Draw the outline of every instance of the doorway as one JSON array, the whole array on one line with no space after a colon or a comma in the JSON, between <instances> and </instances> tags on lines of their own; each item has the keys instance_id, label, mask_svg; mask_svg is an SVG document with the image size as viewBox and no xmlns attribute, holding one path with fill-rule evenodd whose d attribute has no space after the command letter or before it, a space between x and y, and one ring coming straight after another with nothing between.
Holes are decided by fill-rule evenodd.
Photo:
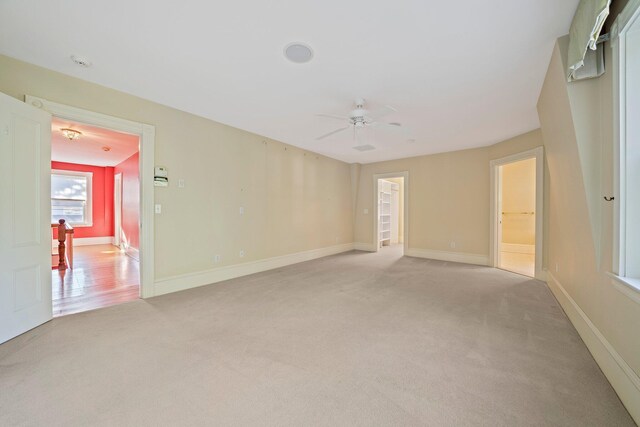
<instances>
[{"instance_id":1,"label":"doorway","mask_svg":"<svg viewBox=\"0 0 640 427\"><path fill-rule=\"evenodd\" d=\"M152 297L154 293L154 191L153 174L154 166L155 126L148 125L52 102L45 99L26 95L25 103L0 92L0 119L7 124L0 138L0 160L13 159L14 167L2 167L0 194L6 203L0 223L0 234L3 242L12 241L14 245L3 245L0 266L0 277L13 277L14 286L0 286L0 300L8 302L0 305L0 344L52 319L52 288L50 272L52 268L52 234L51 147L52 116L60 119L78 122L139 136L139 194L138 201L140 209L139 238L140 252L139 275L140 281L139 292L143 298ZM86 200L70 197L73 202L67 208L82 216L86 224L90 222ZM66 238L66 224L58 228Z\"/></svg>"},{"instance_id":2,"label":"doorway","mask_svg":"<svg viewBox=\"0 0 640 427\"><path fill-rule=\"evenodd\" d=\"M122 173L114 173L114 240L113 244L118 248L122 249Z\"/></svg>"},{"instance_id":3,"label":"doorway","mask_svg":"<svg viewBox=\"0 0 640 427\"><path fill-rule=\"evenodd\" d=\"M53 229L52 274L52 305L54 317L101 308L137 299L140 295L139 232L140 215L139 136L53 116L51 123L51 221ZM56 226L62 219L65 225L64 247L60 249L60 229Z\"/></svg>"},{"instance_id":4,"label":"doorway","mask_svg":"<svg viewBox=\"0 0 640 427\"><path fill-rule=\"evenodd\" d=\"M380 174L374 175L374 228L373 232L375 251L403 256L408 245L408 172Z\"/></svg>"},{"instance_id":5,"label":"doorway","mask_svg":"<svg viewBox=\"0 0 640 427\"><path fill-rule=\"evenodd\" d=\"M140 220L138 225L139 233L139 255L140 297L147 298L154 296L154 177L155 126L132 121L50 101L43 98L25 95L25 103L32 107L43 110L58 118L82 123L136 136L139 138L139 154L138 169L139 183L138 187L139 192L137 196Z\"/></svg>"},{"instance_id":6,"label":"doorway","mask_svg":"<svg viewBox=\"0 0 640 427\"><path fill-rule=\"evenodd\" d=\"M541 278L542 250L542 160L542 148L540 148L497 160L491 162L492 192L491 196L492 218L492 256L493 266L502 269L530 277Z\"/></svg>"}]
</instances>

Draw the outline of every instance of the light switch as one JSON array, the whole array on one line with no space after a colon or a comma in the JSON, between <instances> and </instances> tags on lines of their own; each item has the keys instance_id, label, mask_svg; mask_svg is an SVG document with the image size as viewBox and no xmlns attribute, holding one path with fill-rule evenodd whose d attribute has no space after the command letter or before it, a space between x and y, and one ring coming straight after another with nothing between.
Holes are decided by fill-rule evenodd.
<instances>
[{"instance_id":1,"label":"light switch","mask_svg":"<svg viewBox=\"0 0 640 427\"><path fill-rule=\"evenodd\" d=\"M155 204L155 213L157 214L161 214L162 211L161 204Z\"/></svg>"},{"instance_id":2,"label":"light switch","mask_svg":"<svg viewBox=\"0 0 640 427\"><path fill-rule=\"evenodd\" d=\"M239 213L240 215L244 215L244 207L240 207L239 209Z\"/></svg>"},{"instance_id":3,"label":"light switch","mask_svg":"<svg viewBox=\"0 0 640 427\"><path fill-rule=\"evenodd\" d=\"M364 210L364 213L365 215L369 213L369 211L366 207Z\"/></svg>"},{"instance_id":4,"label":"light switch","mask_svg":"<svg viewBox=\"0 0 640 427\"><path fill-rule=\"evenodd\" d=\"M185 186L185 180L183 179L178 179L178 187L180 188L184 188Z\"/></svg>"}]
</instances>

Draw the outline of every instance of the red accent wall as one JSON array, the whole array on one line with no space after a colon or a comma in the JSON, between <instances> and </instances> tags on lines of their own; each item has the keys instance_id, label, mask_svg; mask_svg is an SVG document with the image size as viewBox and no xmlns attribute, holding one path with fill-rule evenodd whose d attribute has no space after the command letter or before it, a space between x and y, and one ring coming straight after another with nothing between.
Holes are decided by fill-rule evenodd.
<instances>
[{"instance_id":1,"label":"red accent wall","mask_svg":"<svg viewBox=\"0 0 640 427\"><path fill-rule=\"evenodd\" d=\"M114 171L114 167L103 167L51 161L51 167L52 169L93 173L92 182L92 213L93 227L74 227L74 238L95 237L109 237L114 235Z\"/></svg>"},{"instance_id":2,"label":"red accent wall","mask_svg":"<svg viewBox=\"0 0 640 427\"><path fill-rule=\"evenodd\" d=\"M139 249L139 224L140 210L139 157L139 153L136 153L121 163L115 166L113 174L122 173L122 184L123 188L122 195L122 227L125 241L133 248Z\"/></svg>"}]
</instances>

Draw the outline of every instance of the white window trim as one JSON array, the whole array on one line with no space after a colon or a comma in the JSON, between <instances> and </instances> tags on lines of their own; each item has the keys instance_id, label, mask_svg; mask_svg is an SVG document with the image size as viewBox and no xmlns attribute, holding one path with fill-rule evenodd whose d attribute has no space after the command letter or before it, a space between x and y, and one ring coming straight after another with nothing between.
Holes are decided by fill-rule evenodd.
<instances>
[{"instance_id":1,"label":"white window trim","mask_svg":"<svg viewBox=\"0 0 640 427\"><path fill-rule=\"evenodd\" d=\"M615 288L640 303L638 296L640 292L640 278L627 277L625 264L626 256L626 207L625 203L626 185L625 179L626 173L626 88L626 34L640 17L640 0L630 0L616 19L611 28L611 47L613 51L613 84L614 106L614 163L613 167L614 179L614 194L615 198L613 220L614 225L613 242L613 272L608 273L613 280Z\"/></svg>"},{"instance_id":2,"label":"white window trim","mask_svg":"<svg viewBox=\"0 0 640 427\"><path fill-rule=\"evenodd\" d=\"M92 178L93 174L92 172L74 171L66 170L52 169L51 172L52 175L63 175L70 176L83 177L87 179L87 195L85 215L85 221L82 223L68 223L74 227L93 227L92 209L93 205L92 184Z\"/></svg>"}]
</instances>

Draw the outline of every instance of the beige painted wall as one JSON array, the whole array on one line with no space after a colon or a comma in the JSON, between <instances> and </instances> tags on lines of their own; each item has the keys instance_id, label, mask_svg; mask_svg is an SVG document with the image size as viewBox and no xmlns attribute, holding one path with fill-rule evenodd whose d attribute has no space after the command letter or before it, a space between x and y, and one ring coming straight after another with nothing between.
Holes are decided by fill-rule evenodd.
<instances>
[{"instance_id":1,"label":"beige painted wall","mask_svg":"<svg viewBox=\"0 0 640 427\"><path fill-rule=\"evenodd\" d=\"M640 374L640 304L617 289L607 273L612 270L613 245L613 204L604 202L603 195L613 194L613 93L610 45L605 45L607 72L600 78L567 84L564 76L567 41L566 37L559 40L554 50L538 104L549 174L548 261L549 271L636 375ZM640 420L640 391L632 386L627 390L617 389L619 394L636 420ZM595 355L599 363L607 363L607 359ZM563 294L555 292L559 300L566 300ZM615 371L601 365L608 375ZM591 337L582 335L588 344ZM613 378L615 384L623 384ZM632 406L629 399L635 399Z\"/></svg>"},{"instance_id":2,"label":"beige painted wall","mask_svg":"<svg viewBox=\"0 0 640 427\"><path fill-rule=\"evenodd\" d=\"M409 229L409 248L436 251L489 256L489 190L490 184L489 161L520 152L542 145L541 133L537 130L488 147L361 165L355 223L355 241L363 244L373 245L373 174L409 171L408 189L409 193ZM451 242L455 242L455 248L451 248ZM368 209L369 213L364 215L364 209Z\"/></svg>"},{"instance_id":3,"label":"beige painted wall","mask_svg":"<svg viewBox=\"0 0 640 427\"><path fill-rule=\"evenodd\" d=\"M351 242L353 235L350 169L348 164L120 92L6 57L0 56L0 91L23 101L25 93L56 102L156 126L156 164L167 166L172 184L180 178L185 179L186 187L155 188L155 202L163 205L163 213L155 216L155 272L156 280L178 275ZM221 263L213 264L214 254L222 255ZM238 256L241 249L247 253L243 259ZM244 216L239 215L240 206L245 208Z\"/></svg>"},{"instance_id":4,"label":"beige painted wall","mask_svg":"<svg viewBox=\"0 0 640 427\"><path fill-rule=\"evenodd\" d=\"M519 161L502 166L502 209L503 213L502 222L502 242L512 244L535 245L535 215L528 214L536 211L536 158Z\"/></svg>"}]
</instances>

